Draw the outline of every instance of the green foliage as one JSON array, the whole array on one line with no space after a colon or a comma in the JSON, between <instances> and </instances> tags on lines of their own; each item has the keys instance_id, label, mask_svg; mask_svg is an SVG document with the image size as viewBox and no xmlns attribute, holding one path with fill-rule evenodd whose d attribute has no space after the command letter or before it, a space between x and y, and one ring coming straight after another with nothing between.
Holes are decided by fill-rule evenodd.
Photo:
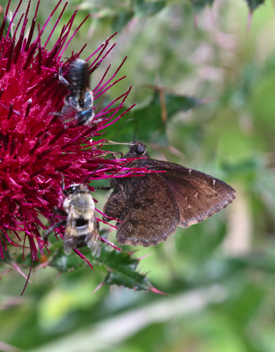
<instances>
[{"instance_id":1,"label":"green foliage","mask_svg":"<svg viewBox=\"0 0 275 352\"><path fill-rule=\"evenodd\" d=\"M106 273L103 284L110 285L114 285L126 287L138 291L151 291L153 288L146 276L139 273L137 267L139 263L139 260L132 257L131 254L125 251L119 251L109 247L106 244L102 245L101 254L98 258L92 256L88 249L81 250L89 261L94 267L94 271L99 269ZM85 263L75 252L69 255L65 255L61 240L50 247L51 255L48 260L50 266L56 269L61 273L68 272L78 269L84 269Z\"/></svg>"},{"instance_id":2,"label":"green foliage","mask_svg":"<svg viewBox=\"0 0 275 352\"><path fill-rule=\"evenodd\" d=\"M275 292L275 171L274 137L275 133L275 80L274 9L271 1L224 1L215 6L215 1L169 1L75 0L68 4L64 17L68 19L78 5L81 20L90 12L91 20L67 50L78 50L87 40L89 44L82 54L83 59L91 53L95 43L100 43L118 29L117 47L103 65L112 62L112 69L118 66L127 54L128 58L120 73L128 78L111 88L109 96L97 100L98 106L107 104L132 85L132 91L125 104L137 103L136 107L120 121L108 129L102 137L127 143L133 140L137 120L136 138L147 144L151 157L164 159L202 171L224 180L237 190L237 198L228 208L204 222L179 231L165 242L155 247L144 248L122 247L121 253L102 243L102 255L94 259L87 247L80 250L94 266L93 270L74 253L65 257L62 242L50 237L51 245L47 263L34 263L32 274L24 295L20 297L26 279L20 273L28 275L31 259L26 252L26 260L17 256L14 247L9 246L4 259L0 261L0 349L6 352L14 346L20 350L35 352L51 351L146 352L158 351L163 352L189 351L200 352L269 352L274 350ZM38 20L43 24L54 4L42 0ZM106 193L97 191L94 196L98 201L97 208L102 210L107 197ZM101 66L92 77L92 88L106 68ZM254 10L250 30L247 35L247 15ZM108 146L109 150L126 151L128 146ZM108 239L116 244L115 231L108 233ZM193 28L195 10L198 18L198 30ZM158 290L170 295L157 295ZM93 33L92 41L85 36ZM59 24L61 29L64 23L62 18ZM204 8L211 5L211 12Z\"/></svg>"},{"instance_id":3,"label":"green foliage","mask_svg":"<svg viewBox=\"0 0 275 352\"><path fill-rule=\"evenodd\" d=\"M72 253L71 255L65 255L64 251L63 246L58 246L60 247L55 249L57 250L54 250L54 248L51 248L51 253L53 253L49 260L49 265L53 267L62 273L63 272L67 272L71 270L73 270L80 267L83 268L85 263L76 253Z\"/></svg>"},{"instance_id":4,"label":"green foliage","mask_svg":"<svg viewBox=\"0 0 275 352\"><path fill-rule=\"evenodd\" d=\"M247 3L251 12L255 10L258 6L262 5L265 1L266 0L246 0Z\"/></svg>"},{"instance_id":5,"label":"green foliage","mask_svg":"<svg viewBox=\"0 0 275 352\"><path fill-rule=\"evenodd\" d=\"M148 280L145 275L140 274L137 270L137 265L139 264L139 260L132 257L129 253L121 251L121 252L116 251L105 248L103 252L99 258L98 257L98 262L104 265L108 271L108 273L103 282L104 284L111 285L115 285L122 286L139 291L141 290L146 291L150 291L152 288L152 286Z\"/></svg>"},{"instance_id":6,"label":"green foliage","mask_svg":"<svg viewBox=\"0 0 275 352\"><path fill-rule=\"evenodd\" d=\"M4 27L3 35L5 36L7 35L7 31L8 31L11 19L11 15L10 12L7 16L6 20L5 29ZM4 19L5 12L3 11L6 10L2 8L2 5L0 8L0 27L2 26ZM13 27L11 27L9 31L9 37L12 38L13 32Z\"/></svg>"},{"instance_id":7,"label":"green foliage","mask_svg":"<svg viewBox=\"0 0 275 352\"><path fill-rule=\"evenodd\" d=\"M133 140L134 132L133 124L137 123L137 138L144 141L166 141L166 134L165 134L167 123L176 113L185 112L200 105L201 101L197 98L166 93L163 94L163 102L162 102L158 91L155 91L151 97L145 101L145 104L136 107L126 116L134 121L131 123L127 123L123 120L121 120L116 123L116 127L119 132L118 137L120 140L129 142ZM114 135L113 126L107 129L104 135L104 138L113 140ZM167 116L165 116L165 121L162 117L162 103L165 105Z\"/></svg>"},{"instance_id":8,"label":"green foliage","mask_svg":"<svg viewBox=\"0 0 275 352\"><path fill-rule=\"evenodd\" d=\"M200 11L207 5L212 5L214 1L215 0L191 0L191 3L195 10L195 11L199 12Z\"/></svg>"},{"instance_id":9,"label":"green foliage","mask_svg":"<svg viewBox=\"0 0 275 352\"><path fill-rule=\"evenodd\" d=\"M12 258L11 258L9 250L8 249L4 251L4 258L0 258L0 263L11 264L12 262ZM4 245L3 241L1 239L2 248L5 248Z\"/></svg>"},{"instance_id":10,"label":"green foliage","mask_svg":"<svg viewBox=\"0 0 275 352\"><path fill-rule=\"evenodd\" d=\"M145 0L134 0L133 3L134 12L137 17L140 17L151 16L157 13L165 7L166 3L166 1L164 0L160 1L148 2Z\"/></svg>"}]
</instances>

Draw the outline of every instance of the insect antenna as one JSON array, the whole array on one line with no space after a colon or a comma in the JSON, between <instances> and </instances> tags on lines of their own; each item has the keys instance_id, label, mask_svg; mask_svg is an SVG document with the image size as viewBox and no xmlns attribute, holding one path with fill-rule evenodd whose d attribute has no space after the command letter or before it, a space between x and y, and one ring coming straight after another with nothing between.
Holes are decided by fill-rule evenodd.
<instances>
[{"instance_id":1,"label":"insect antenna","mask_svg":"<svg viewBox=\"0 0 275 352\"><path fill-rule=\"evenodd\" d=\"M118 130L114 136L113 139L115 139L116 138L118 134L127 122L133 121L135 124L134 137L133 141L135 142L136 135L137 131L138 125L137 121L135 119L131 118L131 119L126 120ZM105 144L103 145L134 145L131 143L125 143L119 142L115 142L111 140L107 140Z\"/></svg>"},{"instance_id":2,"label":"insect antenna","mask_svg":"<svg viewBox=\"0 0 275 352\"><path fill-rule=\"evenodd\" d=\"M90 174L86 177L82 183L83 184L85 184L96 172L97 171L103 166L102 164L100 165Z\"/></svg>"},{"instance_id":3,"label":"insect antenna","mask_svg":"<svg viewBox=\"0 0 275 352\"><path fill-rule=\"evenodd\" d=\"M136 141L136 137L138 126L138 122L137 121L133 119L133 120L135 123L134 137L133 140L135 144Z\"/></svg>"},{"instance_id":4,"label":"insect antenna","mask_svg":"<svg viewBox=\"0 0 275 352\"><path fill-rule=\"evenodd\" d=\"M68 194L68 193L66 189L65 188L65 184L64 177L63 173L60 172L61 178L61 186L63 193L67 198Z\"/></svg>"}]
</instances>

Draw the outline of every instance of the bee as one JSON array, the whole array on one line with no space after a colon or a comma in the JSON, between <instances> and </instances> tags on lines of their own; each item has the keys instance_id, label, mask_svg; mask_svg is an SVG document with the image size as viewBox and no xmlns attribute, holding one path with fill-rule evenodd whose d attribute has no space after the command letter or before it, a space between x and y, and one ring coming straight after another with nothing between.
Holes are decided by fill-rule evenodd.
<instances>
[{"instance_id":1,"label":"bee","mask_svg":"<svg viewBox=\"0 0 275 352\"><path fill-rule=\"evenodd\" d=\"M93 198L88 188L84 183L80 184L73 184L66 189L65 188L63 174L61 184L63 192L66 198L63 203L63 211L55 206L53 217L50 225L43 238L46 242L50 233L60 226L65 226L64 241L64 248L65 254L70 254L73 249L84 247L86 244L91 250L93 255L98 257L101 252L101 245L100 241L102 240L99 234L99 224L95 217L95 207ZM65 219L54 224L56 214L68 217Z\"/></svg>"},{"instance_id":2,"label":"bee","mask_svg":"<svg viewBox=\"0 0 275 352\"><path fill-rule=\"evenodd\" d=\"M69 107L71 107L77 111L75 117L78 126L84 125L88 125L92 121L94 117L93 102L94 101L93 94L90 88L89 71L88 63L81 59L77 58L70 63L69 69L66 75L66 79L63 75L62 68L59 69L59 81L65 85L71 93L65 97L64 101L65 105L60 113L53 113L56 115L64 115Z\"/></svg>"}]
</instances>

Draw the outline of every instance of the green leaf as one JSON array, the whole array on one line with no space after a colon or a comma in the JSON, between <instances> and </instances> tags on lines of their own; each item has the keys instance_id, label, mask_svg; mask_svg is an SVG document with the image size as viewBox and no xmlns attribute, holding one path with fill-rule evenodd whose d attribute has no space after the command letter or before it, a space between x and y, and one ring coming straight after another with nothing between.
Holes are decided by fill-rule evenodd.
<instances>
[{"instance_id":1,"label":"green leaf","mask_svg":"<svg viewBox=\"0 0 275 352\"><path fill-rule=\"evenodd\" d=\"M224 221L219 215L209 219L205 223L200 223L187 229L178 229L178 234L176 237L176 247L180 254L187 258L191 261L195 260L197 262L205 261L206 257L211 257L216 249L222 242L227 234L227 230ZM198 243L200 244L198 247Z\"/></svg>"},{"instance_id":2,"label":"green leaf","mask_svg":"<svg viewBox=\"0 0 275 352\"><path fill-rule=\"evenodd\" d=\"M117 32L121 32L123 29L133 17L133 11L129 10L122 10L118 12L117 12L115 16L113 17L112 22L112 27L113 31Z\"/></svg>"},{"instance_id":3,"label":"green leaf","mask_svg":"<svg viewBox=\"0 0 275 352\"><path fill-rule=\"evenodd\" d=\"M140 290L146 291L150 291L155 290L145 275L141 274L136 270L140 260L133 258L128 252L120 251L122 252L111 250L107 247L104 247L101 255L98 259L99 262L105 265L108 271L109 271L103 282L104 284L111 285L115 285L122 286L139 291Z\"/></svg>"},{"instance_id":4,"label":"green leaf","mask_svg":"<svg viewBox=\"0 0 275 352\"><path fill-rule=\"evenodd\" d=\"M266 0L245 0L247 3L251 12L253 12L258 6L262 5L265 1Z\"/></svg>"},{"instance_id":5,"label":"green leaf","mask_svg":"<svg viewBox=\"0 0 275 352\"><path fill-rule=\"evenodd\" d=\"M162 118L162 108L160 98L157 90L150 98L144 106L136 107L127 115L127 118L136 121L138 129L136 138L147 142L151 140L157 140L159 144L162 138L166 143L165 128L166 130L166 123ZM202 102L198 99L193 97L164 93L167 116L167 121L175 114L181 111L185 112L200 105ZM134 122L125 124L125 119L116 122L117 131L122 127L119 133L119 140L126 142L132 141L134 136ZM105 131L104 138L113 140L114 136L113 125Z\"/></svg>"},{"instance_id":6,"label":"green leaf","mask_svg":"<svg viewBox=\"0 0 275 352\"><path fill-rule=\"evenodd\" d=\"M151 2L147 2L143 0L135 0L135 5L133 6L134 12L137 17L140 17L151 16L155 14L164 8L166 4L166 1L159 1Z\"/></svg>"},{"instance_id":7,"label":"green leaf","mask_svg":"<svg viewBox=\"0 0 275 352\"><path fill-rule=\"evenodd\" d=\"M196 12L198 12L202 10L206 5L212 5L214 1L215 0L191 0L191 3Z\"/></svg>"},{"instance_id":8,"label":"green leaf","mask_svg":"<svg viewBox=\"0 0 275 352\"><path fill-rule=\"evenodd\" d=\"M200 105L202 102L196 98L188 96L184 96L169 94L165 94L165 100L166 102L168 115L171 116L176 113L180 111L186 112L187 111Z\"/></svg>"},{"instance_id":9,"label":"green leaf","mask_svg":"<svg viewBox=\"0 0 275 352\"><path fill-rule=\"evenodd\" d=\"M252 284L248 282L247 283L245 279L240 283L238 295L232 295L228 301L225 307L226 315L232 317L238 327L243 328L250 322L258 311L263 301L265 292L263 287L258 284Z\"/></svg>"},{"instance_id":10,"label":"green leaf","mask_svg":"<svg viewBox=\"0 0 275 352\"><path fill-rule=\"evenodd\" d=\"M138 290L158 292L151 284L145 275L141 274L136 270L139 263L139 259L132 258L128 252L115 250L107 245L103 244L101 250L101 255L97 258L93 257L90 251L87 247L80 250L94 267L98 266L103 267L103 269L107 274L102 284L123 286L131 289ZM62 241L57 241L50 248L52 255L49 261L49 265L55 268L60 272L66 272L71 271L77 268L82 268L86 265L84 260L82 259L74 252L69 255L65 255Z\"/></svg>"},{"instance_id":11,"label":"green leaf","mask_svg":"<svg viewBox=\"0 0 275 352\"><path fill-rule=\"evenodd\" d=\"M159 95L156 91L148 105L142 108L133 110L132 114L130 114L130 117L137 121L138 125L140 125L143 127L138 132L138 138L146 141L151 139L154 140L162 138L166 139L165 134L166 122L162 118L162 109ZM165 94L165 103L167 111L167 121L175 114L181 111L185 112L199 105L200 101L197 99L192 97L175 95L173 94Z\"/></svg>"},{"instance_id":12,"label":"green leaf","mask_svg":"<svg viewBox=\"0 0 275 352\"><path fill-rule=\"evenodd\" d=\"M76 268L80 267L84 267L85 263L86 262L82 259L75 253L74 252L69 255L64 254L63 241L58 241L61 242L61 246L56 247L56 244L50 248L51 253L53 253L53 254L49 261L49 265L55 268L60 272L67 272Z\"/></svg>"},{"instance_id":13,"label":"green leaf","mask_svg":"<svg viewBox=\"0 0 275 352\"><path fill-rule=\"evenodd\" d=\"M254 157L253 158L249 158L242 161L238 163L232 164L223 163L222 166L223 170L225 171L233 177L235 176L239 178L242 177L255 178L257 172L261 171L264 166L260 158Z\"/></svg>"},{"instance_id":14,"label":"green leaf","mask_svg":"<svg viewBox=\"0 0 275 352\"><path fill-rule=\"evenodd\" d=\"M157 1L149 2L142 0L123 1L119 0L105 1L82 2L78 9L85 10L89 10L94 14L96 14L96 18L105 23L106 25L106 19L109 19L112 27L112 30L120 32L135 16L140 18L145 17L151 16L157 13L164 8L166 4L166 0Z\"/></svg>"},{"instance_id":15,"label":"green leaf","mask_svg":"<svg viewBox=\"0 0 275 352\"><path fill-rule=\"evenodd\" d=\"M151 287L151 286L145 275L142 275L137 272L131 272L124 274L126 273L120 272L109 272L105 278L104 280L104 284L121 286L125 287L139 291L141 290L146 291L150 291Z\"/></svg>"}]
</instances>

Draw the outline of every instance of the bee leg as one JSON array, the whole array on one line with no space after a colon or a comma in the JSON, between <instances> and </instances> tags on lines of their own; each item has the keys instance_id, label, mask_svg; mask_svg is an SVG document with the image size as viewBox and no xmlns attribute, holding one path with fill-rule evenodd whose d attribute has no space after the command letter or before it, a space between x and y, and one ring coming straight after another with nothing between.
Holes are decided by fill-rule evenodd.
<instances>
[{"instance_id":1,"label":"bee leg","mask_svg":"<svg viewBox=\"0 0 275 352\"><path fill-rule=\"evenodd\" d=\"M55 224L56 215L67 216L67 213L64 211L55 206L53 209L53 215L49 225L48 229L42 237L43 237L43 239L47 241L50 234L52 232L58 227L60 226L64 226L65 225L67 220L62 220L56 223Z\"/></svg>"},{"instance_id":2,"label":"bee leg","mask_svg":"<svg viewBox=\"0 0 275 352\"><path fill-rule=\"evenodd\" d=\"M64 101L65 105L68 105L76 108L75 106L79 103L77 102L75 97L74 94L69 94L65 96Z\"/></svg>"},{"instance_id":3,"label":"bee leg","mask_svg":"<svg viewBox=\"0 0 275 352\"><path fill-rule=\"evenodd\" d=\"M61 112L51 112L47 115L63 116L62 110Z\"/></svg>"},{"instance_id":4,"label":"bee leg","mask_svg":"<svg viewBox=\"0 0 275 352\"><path fill-rule=\"evenodd\" d=\"M51 232L52 232L57 228L61 226L64 226L66 224L67 220L65 219L66 220L58 221L60 222L54 224L54 225L49 226L48 230L45 232L43 236L42 236L45 241L48 241L48 238Z\"/></svg>"},{"instance_id":5,"label":"bee leg","mask_svg":"<svg viewBox=\"0 0 275 352\"><path fill-rule=\"evenodd\" d=\"M62 76L59 75L59 80L62 84L66 86L70 92L74 91L75 88Z\"/></svg>"},{"instance_id":6,"label":"bee leg","mask_svg":"<svg viewBox=\"0 0 275 352\"><path fill-rule=\"evenodd\" d=\"M70 104L66 103L66 102L64 99L65 104L62 109L61 111L57 112L51 112L47 115L61 116L65 115L67 110L66 106Z\"/></svg>"},{"instance_id":7,"label":"bee leg","mask_svg":"<svg viewBox=\"0 0 275 352\"><path fill-rule=\"evenodd\" d=\"M60 66L59 71L59 81L63 84L71 91L75 88L64 78L62 71L62 69Z\"/></svg>"},{"instance_id":8,"label":"bee leg","mask_svg":"<svg viewBox=\"0 0 275 352\"><path fill-rule=\"evenodd\" d=\"M68 216L66 215L68 215L65 211L60 209L56 207L54 207L53 210L54 215Z\"/></svg>"},{"instance_id":9,"label":"bee leg","mask_svg":"<svg viewBox=\"0 0 275 352\"><path fill-rule=\"evenodd\" d=\"M77 126L81 126L89 122L91 122L94 116L94 112L92 107L84 111L81 111L76 114Z\"/></svg>"},{"instance_id":10,"label":"bee leg","mask_svg":"<svg viewBox=\"0 0 275 352\"><path fill-rule=\"evenodd\" d=\"M61 176L61 186L63 193L67 198L68 194L65 188L65 184L64 177L63 173L60 172ZM62 214L59 213L59 215L63 215L65 216L69 215L65 212ZM63 211L55 207L57 209L59 210L57 211L63 212ZM54 210L55 212L55 209Z\"/></svg>"}]
</instances>

